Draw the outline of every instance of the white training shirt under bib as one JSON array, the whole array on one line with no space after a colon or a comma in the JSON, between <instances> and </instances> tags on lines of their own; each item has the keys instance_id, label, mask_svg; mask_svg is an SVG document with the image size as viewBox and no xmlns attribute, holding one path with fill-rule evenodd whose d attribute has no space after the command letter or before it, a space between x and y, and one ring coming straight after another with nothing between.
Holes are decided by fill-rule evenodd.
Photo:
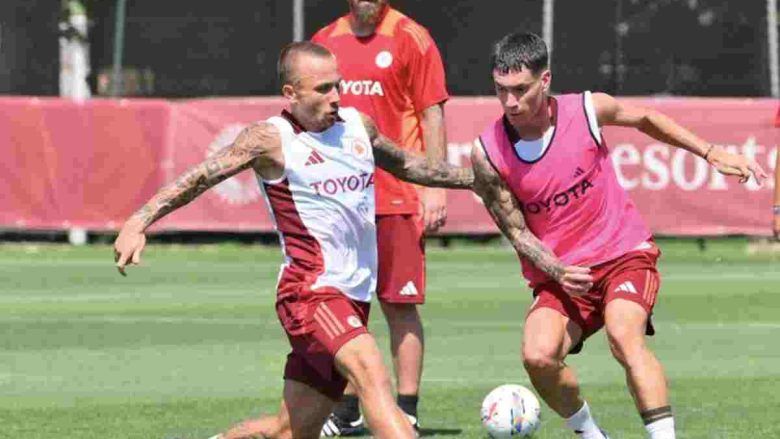
<instances>
[{"instance_id":1,"label":"white training shirt under bib","mask_svg":"<svg viewBox=\"0 0 780 439\"><path fill-rule=\"evenodd\" d=\"M288 112L283 112L281 117L272 117L267 120L280 131L285 166L283 176L275 180L258 179L279 235L285 259L280 271L277 289L279 294L302 285L312 288L333 287L355 300L369 302L375 289L377 265L374 184L374 160L370 141L359 112L352 108L341 108L338 113L340 119L331 128L319 133L303 131Z\"/></svg>"}]
</instances>

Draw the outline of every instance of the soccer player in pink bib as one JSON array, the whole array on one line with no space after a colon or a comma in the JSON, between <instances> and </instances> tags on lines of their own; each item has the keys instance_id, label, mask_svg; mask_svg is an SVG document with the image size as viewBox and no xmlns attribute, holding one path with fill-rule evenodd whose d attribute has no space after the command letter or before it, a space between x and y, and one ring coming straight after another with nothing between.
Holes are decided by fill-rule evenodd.
<instances>
[{"instance_id":1,"label":"soccer player in pink bib","mask_svg":"<svg viewBox=\"0 0 780 439\"><path fill-rule=\"evenodd\" d=\"M631 126L662 142L684 149L703 158L723 174L739 176L744 183L752 176L760 182L767 176L757 163L706 142L668 118L652 110L626 106L607 94L586 92L553 96L549 94L551 79L546 45L540 37L529 33L511 33L493 45L491 66L496 92L505 114L480 135L481 144L471 151L476 188L490 214L516 250L535 298L529 309L524 327L522 354L525 367L536 390L554 411L566 419L566 425L584 439L599 439L608 437L597 425L582 395L573 369L563 361L571 353L579 352L585 340L605 325L612 355L624 367L628 387L651 439L675 438L674 422L667 395L667 385L662 366L645 343L645 336L654 334L651 318L660 283L656 263L660 253L634 204L617 180L600 127L607 125Z\"/></svg>"}]
</instances>

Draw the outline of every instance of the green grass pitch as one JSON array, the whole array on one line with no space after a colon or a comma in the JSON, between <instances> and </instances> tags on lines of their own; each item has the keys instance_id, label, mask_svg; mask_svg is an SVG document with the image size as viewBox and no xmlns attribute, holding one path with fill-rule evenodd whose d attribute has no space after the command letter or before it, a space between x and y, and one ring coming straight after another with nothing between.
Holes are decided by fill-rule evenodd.
<instances>
[{"instance_id":1,"label":"green grass pitch","mask_svg":"<svg viewBox=\"0 0 780 439\"><path fill-rule=\"evenodd\" d=\"M281 259L277 248L231 245L193 246L150 245L142 267L131 269L129 278L121 278L112 267L112 252L108 246L72 247L13 244L0 247L0 438L205 438L246 417L276 410L282 387L281 375L287 344L273 311L275 278ZM658 334L650 343L666 367L680 438L779 438L780 428L780 261L770 256L747 256L743 239L710 241L707 251L701 253L692 241L661 241L663 283L655 318ZM529 384L519 358L521 326L530 295L521 279L514 255L506 248L458 243L451 249L430 248L428 265L429 301L422 309L426 327L427 347L420 412L424 435L457 438L485 438L479 420L480 399L493 387L505 383ZM589 341L583 354L571 358L580 376L584 392L600 424L615 438L644 438L644 431L625 387L622 371L611 358L601 332ZM571 438L560 420L545 407L539 438ZM387 332L378 309L374 307L371 326L387 356Z\"/></svg>"}]
</instances>

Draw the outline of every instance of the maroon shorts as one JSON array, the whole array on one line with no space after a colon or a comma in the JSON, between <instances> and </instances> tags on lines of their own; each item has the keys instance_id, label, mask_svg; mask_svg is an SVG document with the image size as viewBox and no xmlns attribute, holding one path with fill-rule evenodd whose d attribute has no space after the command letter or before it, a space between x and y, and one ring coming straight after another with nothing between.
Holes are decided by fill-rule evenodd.
<instances>
[{"instance_id":1,"label":"maroon shorts","mask_svg":"<svg viewBox=\"0 0 780 439\"><path fill-rule=\"evenodd\" d=\"M370 303L353 301L335 288L325 287L314 290L305 285L298 288L286 287L284 293L277 298L276 308L279 319L289 339L292 349L288 355L283 378L305 383L333 399L340 398L348 381L335 369L335 355L342 346L357 336L368 332L367 326Z\"/></svg>"},{"instance_id":2,"label":"maroon shorts","mask_svg":"<svg viewBox=\"0 0 780 439\"><path fill-rule=\"evenodd\" d=\"M654 243L649 242L649 248L632 251L616 259L591 267L594 278L594 286L589 292L581 296L572 296L566 293L557 282L550 282L539 285L534 289L535 300L529 309L529 313L538 308L549 308L554 309L574 322L581 328L583 333L581 339L572 349L570 353L577 353L581 350L584 341L604 326L604 311L608 303L618 298L635 302L644 308L650 317L656 301L660 283L660 276L657 270L657 261L661 252ZM646 331L646 335L653 335L655 332L649 316Z\"/></svg>"},{"instance_id":3,"label":"maroon shorts","mask_svg":"<svg viewBox=\"0 0 780 439\"><path fill-rule=\"evenodd\" d=\"M381 302L390 303L397 303L422 304L425 300L425 265L424 226L419 215L378 215L376 219L377 230L378 262L377 296Z\"/></svg>"}]
</instances>

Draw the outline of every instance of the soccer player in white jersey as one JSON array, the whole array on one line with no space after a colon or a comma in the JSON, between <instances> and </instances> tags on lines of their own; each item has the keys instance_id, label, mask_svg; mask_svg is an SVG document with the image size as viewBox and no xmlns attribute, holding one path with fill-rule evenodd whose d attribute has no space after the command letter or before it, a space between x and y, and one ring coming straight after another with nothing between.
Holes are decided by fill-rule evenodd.
<instances>
[{"instance_id":1,"label":"soccer player in white jersey","mask_svg":"<svg viewBox=\"0 0 780 439\"><path fill-rule=\"evenodd\" d=\"M149 202L127 220L114 244L117 269L124 275L127 264L138 264L145 244L144 231L161 217L186 204L211 187L241 171L251 169L257 175L273 215L285 258L277 288L276 311L292 347L285 366L283 398L278 414L242 423L214 438L229 439L254 437L273 438L317 438L324 422L349 381L357 390L367 422L376 438L414 438L415 432L392 397L390 378L373 337L366 328L370 298L376 286L376 238L373 165L409 182L435 187L470 188L473 182L473 172L406 153L377 131L374 121L351 108L339 108L339 74L336 59L326 48L313 43L299 41L281 50L278 68L283 94L291 107L280 116L249 126L233 143L160 190Z\"/></svg>"}]
</instances>

